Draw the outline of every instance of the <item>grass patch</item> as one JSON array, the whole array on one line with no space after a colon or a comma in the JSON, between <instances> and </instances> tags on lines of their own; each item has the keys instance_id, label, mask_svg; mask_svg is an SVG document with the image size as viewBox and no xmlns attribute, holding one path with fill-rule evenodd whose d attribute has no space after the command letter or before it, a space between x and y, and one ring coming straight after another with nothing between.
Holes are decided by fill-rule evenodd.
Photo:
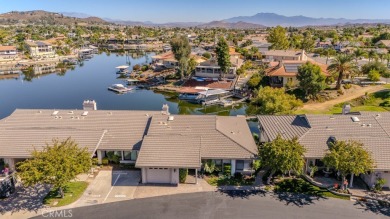
<instances>
[{"instance_id":1,"label":"grass patch","mask_svg":"<svg viewBox=\"0 0 390 219\"><path fill-rule=\"evenodd\" d=\"M252 177L246 179L244 178L239 178L231 177L231 178L223 176L219 177L217 176L212 175L208 176L205 176L205 180L211 185L214 186L226 186L230 185L235 186L246 186L253 185L255 179Z\"/></svg>"},{"instance_id":2,"label":"grass patch","mask_svg":"<svg viewBox=\"0 0 390 219\"><path fill-rule=\"evenodd\" d=\"M304 194L312 196L326 197L337 198L347 200L349 200L349 197L346 197L333 194L326 190L313 185L306 181L300 178L296 178L294 179L285 179L280 182L276 183L274 190L276 192L286 192L293 193Z\"/></svg>"},{"instance_id":3,"label":"grass patch","mask_svg":"<svg viewBox=\"0 0 390 219\"><path fill-rule=\"evenodd\" d=\"M58 207L68 205L74 202L79 199L86 189L89 183L81 181L76 181L78 182L70 182L64 189L64 199L59 196L58 197L57 191L50 191L43 201L44 204L54 207ZM54 206L55 202L59 202L56 205L55 204Z\"/></svg>"}]
</instances>

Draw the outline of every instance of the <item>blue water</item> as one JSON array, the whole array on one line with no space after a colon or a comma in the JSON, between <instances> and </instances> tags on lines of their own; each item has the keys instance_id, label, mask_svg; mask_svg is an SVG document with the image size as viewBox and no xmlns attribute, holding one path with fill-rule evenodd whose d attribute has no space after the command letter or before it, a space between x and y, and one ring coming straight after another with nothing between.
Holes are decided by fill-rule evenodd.
<instances>
[{"instance_id":1,"label":"blue water","mask_svg":"<svg viewBox=\"0 0 390 219\"><path fill-rule=\"evenodd\" d=\"M166 103L170 106L170 112L174 114L206 114L229 115L245 115L245 109L244 105L227 108L213 106L205 108L199 105L191 104L184 101L180 101L171 94L165 94L159 93L149 90L138 90L128 93L120 95L107 90L107 87L115 83L125 83L124 79L117 79L117 76L115 67L126 64L126 57L115 54L109 54L103 53L95 56L90 61L84 61L83 66L78 66L73 70L68 70L64 75L57 73L42 75L32 78L31 81L27 81L24 75L16 79L0 80L0 118L4 118L13 112L16 108L51 109L81 109L83 100L90 99L96 100L98 109L125 110L161 110L163 104ZM149 54L136 58L130 58L131 69L133 65L145 63L151 60L150 56L154 54Z\"/></svg>"}]
</instances>

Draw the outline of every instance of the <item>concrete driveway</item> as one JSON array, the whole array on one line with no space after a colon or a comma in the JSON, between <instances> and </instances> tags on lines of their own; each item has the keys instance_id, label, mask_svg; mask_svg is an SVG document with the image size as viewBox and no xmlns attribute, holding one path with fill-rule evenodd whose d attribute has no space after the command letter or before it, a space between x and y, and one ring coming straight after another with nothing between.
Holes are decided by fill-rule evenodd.
<instances>
[{"instance_id":1,"label":"concrete driveway","mask_svg":"<svg viewBox=\"0 0 390 219\"><path fill-rule=\"evenodd\" d=\"M133 199L134 194L136 190L140 180L140 171L100 171L99 173L93 181L88 187L86 191L80 199L73 205L76 206L84 206L112 202Z\"/></svg>"}]
</instances>

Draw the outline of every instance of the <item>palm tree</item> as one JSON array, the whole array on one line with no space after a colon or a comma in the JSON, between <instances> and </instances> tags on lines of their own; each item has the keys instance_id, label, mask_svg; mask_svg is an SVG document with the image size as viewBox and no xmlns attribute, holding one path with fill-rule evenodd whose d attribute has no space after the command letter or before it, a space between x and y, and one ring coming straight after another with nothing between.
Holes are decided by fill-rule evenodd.
<instances>
[{"instance_id":1,"label":"palm tree","mask_svg":"<svg viewBox=\"0 0 390 219\"><path fill-rule=\"evenodd\" d=\"M359 58L364 57L368 56L367 55L366 51L362 50L364 49L358 48L353 52L353 54L355 58L356 63L357 63Z\"/></svg>"},{"instance_id":2,"label":"palm tree","mask_svg":"<svg viewBox=\"0 0 390 219\"><path fill-rule=\"evenodd\" d=\"M369 64L373 58L374 60L377 56L377 54L375 50L371 50L368 52Z\"/></svg>"},{"instance_id":3,"label":"palm tree","mask_svg":"<svg viewBox=\"0 0 390 219\"><path fill-rule=\"evenodd\" d=\"M358 72L358 68L355 62L352 61L354 57L349 55L344 54L340 54L335 57L332 61L331 65L328 67L328 71L339 76L336 77L338 77L336 87L337 91L341 86L341 81L345 75L352 75Z\"/></svg>"}]
</instances>

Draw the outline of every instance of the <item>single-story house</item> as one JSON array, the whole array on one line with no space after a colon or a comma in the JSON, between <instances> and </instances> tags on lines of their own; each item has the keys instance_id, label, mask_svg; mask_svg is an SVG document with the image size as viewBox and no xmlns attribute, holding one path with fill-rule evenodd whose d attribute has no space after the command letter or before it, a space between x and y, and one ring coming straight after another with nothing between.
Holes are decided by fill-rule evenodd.
<instances>
[{"instance_id":1,"label":"single-story house","mask_svg":"<svg viewBox=\"0 0 390 219\"><path fill-rule=\"evenodd\" d=\"M308 171L310 165L316 165L323 168L322 160L331 145L329 142L333 142L339 140L354 140L362 142L366 150L371 153L375 161L375 166L373 170L367 174L361 175L362 179L371 187L375 184L378 178L383 178L387 181L385 187L390 187L390 113L384 112L361 112L357 114L323 115L299 115L283 116L259 115L260 139L262 143L272 141L278 135L286 139L297 137L306 150L305 155L306 166L304 170Z\"/></svg>"},{"instance_id":2,"label":"single-story house","mask_svg":"<svg viewBox=\"0 0 390 219\"><path fill-rule=\"evenodd\" d=\"M283 61L289 60L290 61L306 61L308 58L305 51L303 50L271 50L267 51L264 51L263 54L265 57L266 58L262 61L264 62Z\"/></svg>"},{"instance_id":3,"label":"single-story house","mask_svg":"<svg viewBox=\"0 0 390 219\"><path fill-rule=\"evenodd\" d=\"M0 158L10 165L11 170L15 170L16 163L30 157L33 149L41 150L46 143L51 144L53 137L62 140L70 137L83 147L87 147L92 157L96 157L100 164L110 151L119 156L121 163L132 163L142 169L142 183L160 183L177 184L179 179L178 173L180 168L200 170L203 160L214 160L217 165L230 164L232 174L239 172L252 172L251 163L257 154L257 147L244 117L229 117L210 115L169 115L167 106L163 111L98 110L93 110L89 107L82 110L76 110L18 109L9 116L0 121Z\"/></svg>"},{"instance_id":4,"label":"single-story house","mask_svg":"<svg viewBox=\"0 0 390 219\"><path fill-rule=\"evenodd\" d=\"M390 50L390 40L381 40L379 41L374 45L378 46L382 46L386 48L389 48Z\"/></svg>"},{"instance_id":5,"label":"single-story house","mask_svg":"<svg viewBox=\"0 0 390 219\"><path fill-rule=\"evenodd\" d=\"M327 77L331 75L327 72L327 65L317 62L312 59L307 59L305 60L293 60L295 61L288 60L284 61L280 61L278 65L271 65L271 67L266 70L266 75L270 77L270 85L273 87L283 87L289 84L293 86L296 86L299 82L297 79L298 69L299 67L307 62L317 65L321 68L321 72Z\"/></svg>"}]
</instances>

